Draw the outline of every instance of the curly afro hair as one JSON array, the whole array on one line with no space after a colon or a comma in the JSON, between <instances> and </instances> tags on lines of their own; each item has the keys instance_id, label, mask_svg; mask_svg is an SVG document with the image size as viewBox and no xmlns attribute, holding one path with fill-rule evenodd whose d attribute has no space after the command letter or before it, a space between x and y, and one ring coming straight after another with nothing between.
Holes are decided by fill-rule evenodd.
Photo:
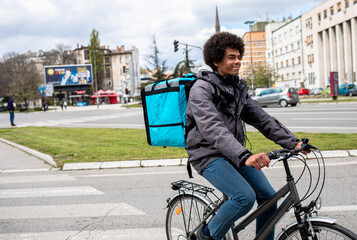
<instances>
[{"instance_id":1,"label":"curly afro hair","mask_svg":"<svg viewBox=\"0 0 357 240\"><path fill-rule=\"evenodd\" d=\"M245 49L245 45L242 38L230 33L226 32L221 32L215 34L208 39L204 46L204 50L203 52L205 63L211 67L212 69L216 71L217 69L214 63L218 63L222 61L225 53L225 50L227 47L238 50L241 56L245 55L244 54Z\"/></svg>"}]
</instances>

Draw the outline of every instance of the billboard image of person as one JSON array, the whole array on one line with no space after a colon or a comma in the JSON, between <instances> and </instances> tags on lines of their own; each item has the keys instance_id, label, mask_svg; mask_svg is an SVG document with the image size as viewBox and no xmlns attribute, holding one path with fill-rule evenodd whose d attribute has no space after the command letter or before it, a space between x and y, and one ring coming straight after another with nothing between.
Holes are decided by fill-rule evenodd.
<instances>
[{"instance_id":1,"label":"billboard image of person","mask_svg":"<svg viewBox=\"0 0 357 240\"><path fill-rule=\"evenodd\" d=\"M92 69L90 64L87 64L83 65L69 65L49 66L45 66L45 80L46 84L51 84L56 86L75 85L91 84L93 83L92 78Z\"/></svg>"}]
</instances>

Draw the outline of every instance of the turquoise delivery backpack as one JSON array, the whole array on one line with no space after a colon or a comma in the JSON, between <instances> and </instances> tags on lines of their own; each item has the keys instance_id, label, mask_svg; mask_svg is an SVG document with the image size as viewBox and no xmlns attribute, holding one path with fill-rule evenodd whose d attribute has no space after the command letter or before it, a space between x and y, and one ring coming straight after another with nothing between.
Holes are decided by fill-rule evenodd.
<instances>
[{"instance_id":1,"label":"turquoise delivery backpack","mask_svg":"<svg viewBox=\"0 0 357 240\"><path fill-rule=\"evenodd\" d=\"M141 93L147 139L149 145L167 147L167 146L185 148L186 146L186 139L185 135L186 127L186 109L189 92L196 78L196 76L192 74L188 74L182 78L177 78L159 81L142 88Z\"/></svg>"}]
</instances>

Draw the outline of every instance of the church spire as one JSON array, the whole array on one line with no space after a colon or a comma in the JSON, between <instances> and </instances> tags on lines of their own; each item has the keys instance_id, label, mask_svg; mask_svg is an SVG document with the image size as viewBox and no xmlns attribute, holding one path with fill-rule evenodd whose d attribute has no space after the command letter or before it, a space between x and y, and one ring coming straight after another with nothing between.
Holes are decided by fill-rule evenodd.
<instances>
[{"instance_id":1,"label":"church spire","mask_svg":"<svg viewBox=\"0 0 357 240\"><path fill-rule=\"evenodd\" d=\"M220 32L219 15L218 17L218 8L216 5L216 26L215 24L216 33Z\"/></svg>"}]
</instances>

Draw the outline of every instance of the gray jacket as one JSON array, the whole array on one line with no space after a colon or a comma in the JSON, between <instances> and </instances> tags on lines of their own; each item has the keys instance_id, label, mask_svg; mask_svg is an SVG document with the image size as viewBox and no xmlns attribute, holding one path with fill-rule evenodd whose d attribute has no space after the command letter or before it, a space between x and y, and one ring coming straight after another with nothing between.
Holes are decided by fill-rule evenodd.
<instances>
[{"instance_id":1,"label":"gray jacket","mask_svg":"<svg viewBox=\"0 0 357 240\"><path fill-rule=\"evenodd\" d=\"M252 155L244 146L245 140L244 122L253 126L259 130L264 136L285 148L289 149L293 149L299 141L284 125L264 111L248 94L248 86L244 80L234 81L234 84L226 84L225 80L219 77L211 71L201 70L198 74L198 79L191 89L189 99L187 105L187 112L186 116L187 126L195 126L187 133L187 145L186 149L189 156L189 161L200 175L208 164L219 157L227 157L235 166L239 167L244 166L245 160Z\"/></svg>"}]
</instances>

